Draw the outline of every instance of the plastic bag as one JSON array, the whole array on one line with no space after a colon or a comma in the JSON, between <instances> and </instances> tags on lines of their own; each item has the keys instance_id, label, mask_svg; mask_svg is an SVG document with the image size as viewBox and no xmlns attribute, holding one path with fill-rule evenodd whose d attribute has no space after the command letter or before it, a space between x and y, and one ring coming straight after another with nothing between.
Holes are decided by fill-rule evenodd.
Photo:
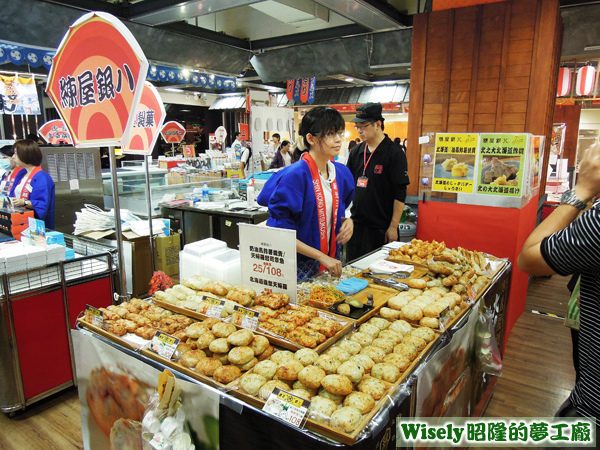
<instances>
[{"instance_id":1,"label":"plastic bag","mask_svg":"<svg viewBox=\"0 0 600 450\"><path fill-rule=\"evenodd\" d=\"M144 450L192 450L196 448L192 443L190 435L185 429L185 414L178 401L173 407L166 409L159 408L159 394L155 393L150 398L142 423L142 430L143 446Z\"/></svg>"},{"instance_id":2,"label":"plastic bag","mask_svg":"<svg viewBox=\"0 0 600 450\"><path fill-rule=\"evenodd\" d=\"M484 312L480 314L476 329L477 368L483 372L498 376L502 376L502 361L496 339L494 324L493 310L488 308Z\"/></svg>"}]
</instances>

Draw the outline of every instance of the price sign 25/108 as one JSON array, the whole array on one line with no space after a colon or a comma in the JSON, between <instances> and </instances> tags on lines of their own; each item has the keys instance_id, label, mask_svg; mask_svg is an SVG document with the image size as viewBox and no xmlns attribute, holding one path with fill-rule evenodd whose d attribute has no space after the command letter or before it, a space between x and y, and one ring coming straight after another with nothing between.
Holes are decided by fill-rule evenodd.
<instances>
[{"instance_id":1,"label":"price sign 25/108","mask_svg":"<svg viewBox=\"0 0 600 450\"><path fill-rule=\"evenodd\" d=\"M273 276L280 277L282 276L282 272L281 268L278 268L274 267L269 263L264 262L266 263L254 264L253 265L252 271L257 273L270 275Z\"/></svg>"}]
</instances>

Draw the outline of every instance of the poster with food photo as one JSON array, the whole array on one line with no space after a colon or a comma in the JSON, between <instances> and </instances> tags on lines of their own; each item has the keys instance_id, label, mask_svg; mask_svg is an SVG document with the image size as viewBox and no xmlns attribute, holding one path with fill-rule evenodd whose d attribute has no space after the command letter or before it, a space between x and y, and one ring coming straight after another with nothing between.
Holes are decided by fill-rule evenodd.
<instances>
[{"instance_id":1,"label":"poster with food photo","mask_svg":"<svg viewBox=\"0 0 600 450\"><path fill-rule=\"evenodd\" d=\"M436 137L434 159L434 169L432 190L440 192L473 193L478 143L479 135L475 133L437 133Z\"/></svg>"},{"instance_id":2,"label":"poster with food photo","mask_svg":"<svg viewBox=\"0 0 600 450\"><path fill-rule=\"evenodd\" d=\"M520 197L524 194L523 177L525 170L525 160L529 139L528 135L524 133L512 134L491 133L480 135L481 142L479 152L479 167L476 194L483 194Z\"/></svg>"}]
</instances>

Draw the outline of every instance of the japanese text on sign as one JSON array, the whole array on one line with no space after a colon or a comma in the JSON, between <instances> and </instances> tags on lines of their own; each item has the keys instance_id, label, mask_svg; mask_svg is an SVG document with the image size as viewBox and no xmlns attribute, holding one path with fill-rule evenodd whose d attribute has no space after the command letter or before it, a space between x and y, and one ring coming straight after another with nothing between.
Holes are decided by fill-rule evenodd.
<instances>
[{"instance_id":1,"label":"japanese text on sign","mask_svg":"<svg viewBox=\"0 0 600 450\"><path fill-rule=\"evenodd\" d=\"M260 315L259 312L236 305L234 308L234 312L232 315L232 320L235 325L245 328L253 330L257 330Z\"/></svg>"},{"instance_id":2,"label":"japanese text on sign","mask_svg":"<svg viewBox=\"0 0 600 450\"><path fill-rule=\"evenodd\" d=\"M151 340L150 349L159 355L167 359L171 359L171 358L180 342L180 339L160 331L157 331Z\"/></svg>"},{"instance_id":3,"label":"japanese text on sign","mask_svg":"<svg viewBox=\"0 0 600 450\"><path fill-rule=\"evenodd\" d=\"M310 404L310 401L300 398L278 388L275 388L268 399L263 408L263 411L267 412L284 421L289 423L294 426L300 427Z\"/></svg>"},{"instance_id":4,"label":"japanese text on sign","mask_svg":"<svg viewBox=\"0 0 600 450\"><path fill-rule=\"evenodd\" d=\"M154 117L155 111L153 110L148 110L146 111L139 111L133 124L133 128L153 128L155 125Z\"/></svg>"},{"instance_id":5,"label":"japanese text on sign","mask_svg":"<svg viewBox=\"0 0 600 450\"><path fill-rule=\"evenodd\" d=\"M124 86L123 77L124 72L128 89L133 92L135 88L135 81L131 70L126 63L122 68L117 69L116 81L113 77L113 70L112 66L108 65L103 69L98 67L93 75L92 70L87 70L75 76L70 75L59 78L60 100L62 108L74 108L113 99L121 92Z\"/></svg>"}]
</instances>

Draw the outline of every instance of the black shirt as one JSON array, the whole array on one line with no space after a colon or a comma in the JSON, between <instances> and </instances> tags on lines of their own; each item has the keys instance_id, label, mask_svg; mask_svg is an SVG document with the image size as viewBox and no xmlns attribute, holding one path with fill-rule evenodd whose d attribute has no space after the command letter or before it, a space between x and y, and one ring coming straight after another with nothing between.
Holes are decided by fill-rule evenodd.
<instances>
[{"instance_id":1,"label":"black shirt","mask_svg":"<svg viewBox=\"0 0 600 450\"><path fill-rule=\"evenodd\" d=\"M372 154L369 150L366 155L367 166L364 174L368 179L366 188L356 186L355 194L351 211L353 220L357 225L383 229L388 229L393 214L394 200L404 202L406 197L406 186L410 183L407 168L407 161L405 153L387 135ZM355 186L359 178L363 176L364 158L366 143L364 142L352 149L347 162L347 166L353 174Z\"/></svg>"},{"instance_id":2,"label":"black shirt","mask_svg":"<svg viewBox=\"0 0 600 450\"><path fill-rule=\"evenodd\" d=\"M555 272L563 276L575 273L581 273L579 346L580 376L571 394L570 398L578 413L583 416L600 418L600 257L600 203L596 202L593 207L564 229L553 234L542 241L540 249L544 259Z\"/></svg>"}]
</instances>

